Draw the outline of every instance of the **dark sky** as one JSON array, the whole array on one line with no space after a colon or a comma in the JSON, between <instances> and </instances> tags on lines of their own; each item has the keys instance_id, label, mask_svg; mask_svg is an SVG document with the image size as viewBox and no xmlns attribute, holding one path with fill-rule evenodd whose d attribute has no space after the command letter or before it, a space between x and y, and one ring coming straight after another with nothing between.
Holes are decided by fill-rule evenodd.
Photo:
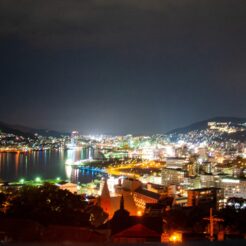
<instances>
[{"instance_id":1,"label":"dark sky","mask_svg":"<svg viewBox=\"0 0 246 246\"><path fill-rule=\"evenodd\" d=\"M144 134L159 133L200 120L218 116L227 116L246 117L246 0L240 0L130 0L0 0L0 51L1 85L0 96L1 100L0 113L0 120L35 127L69 131L76 128L83 133Z\"/></svg>"}]
</instances>

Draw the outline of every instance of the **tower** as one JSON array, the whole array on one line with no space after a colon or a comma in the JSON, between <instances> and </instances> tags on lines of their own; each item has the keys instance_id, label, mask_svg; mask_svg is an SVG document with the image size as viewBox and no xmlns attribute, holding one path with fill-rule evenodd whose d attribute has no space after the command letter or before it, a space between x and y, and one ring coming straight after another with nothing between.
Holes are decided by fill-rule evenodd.
<instances>
[{"instance_id":1,"label":"tower","mask_svg":"<svg viewBox=\"0 0 246 246\"><path fill-rule=\"evenodd\" d=\"M120 202L120 210L124 210L124 198L122 194Z\"/></svg>"},{"instance_id":2,"label":"tower","mask_svg":"<svg viewBox=\"0 0 246 246\"><path fill-rule=\"evenodd\" d=\"M126 228L130 225L130 214L126 209L125 211L124 204L124 198L122 194L120 201L120 208L116 211L115 212L110 222L111 224L111 228L113 233L120 231Z\"/></svg>"},{"instance_id":3,"label":"tower","mask_svg":"<svg viewBox=\"0 0 246 246\"><path fill-rule=\"evenodd\" d=\"M110 194L107 183L107 179L105 179L102 190L100 198L100 205L104 211L105 212L109 214L109 218L111 214L111 203Z\"/></svg>"},{"instance_id":4,"label":"tower","mask_svg":"<svg viewBox=\"0 0 246 246\"><path fill-rule=\"evenodd\" d=\"M72 145L76 145L77 143L77 141L79 137L79 132L77 131L73 131L71 134L71 143Z\"/></svg>"},{"instance_id":5,"label":"tower","mask_svg":"<svg viewBox=\"0 0 246 246\"><path fill-rule=\"evenodd\" d=\"M209 222L209 237L210 241L213 241L214 239L214 226L216 222L222 222L225 220L218 218L217 218L213 215L213 211L211 207L210 209L210 216L205 218L204 219L204 220L208 220Z\"/></svg>"}]
</instances>

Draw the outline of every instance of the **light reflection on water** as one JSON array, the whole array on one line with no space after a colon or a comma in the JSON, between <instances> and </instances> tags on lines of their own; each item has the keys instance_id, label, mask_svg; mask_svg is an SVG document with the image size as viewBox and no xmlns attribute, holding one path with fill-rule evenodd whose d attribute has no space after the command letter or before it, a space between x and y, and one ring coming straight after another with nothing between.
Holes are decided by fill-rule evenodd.
<instances>
[{"instance_id":1,"label":"light reflection on water","mask_svg":"<svg viewBox=\"0 0 246 246\"><path fill-rule=\"evenodd\" d=\"M62 179L77 183L78 182L83 183L87 183L98 177L99 174L91 171L75 169L70 166L65 165L65 161L69 158L75 161L83 159L87 159L92 158L96 154L92 148L84 148L79 150L62 150L40 151L36 151L29 153L24 154L22 153L0 153L0 179L4 181L17 181L23 178L26 180L34 179L38 176L44 179L54 179L58 177Z\"/></svg>"}]
</instances>

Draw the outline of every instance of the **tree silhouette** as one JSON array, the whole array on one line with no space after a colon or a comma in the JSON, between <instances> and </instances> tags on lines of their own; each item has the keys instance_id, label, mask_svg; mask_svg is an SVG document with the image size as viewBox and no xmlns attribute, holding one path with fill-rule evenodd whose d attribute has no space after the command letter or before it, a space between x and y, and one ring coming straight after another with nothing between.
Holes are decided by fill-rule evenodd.
<instances>
[{"instance_id":1,"label":"tree silhouette","mask_svg":"<svg viewBox=\"0 0 246 246\"><path fill-rule=\"evenodd\" d=\"M87 204L81 196L75 195L68 191L59 189L58 187L50 184L45 184L39 187L29 186L25 186L14 196L10 199L9 203L9 207L7 213L8 216L20 218L31 219L39 222L43 224L55 224L84 225L89 225L89 214L85 212Z\"/></svg>"}]
</instances>

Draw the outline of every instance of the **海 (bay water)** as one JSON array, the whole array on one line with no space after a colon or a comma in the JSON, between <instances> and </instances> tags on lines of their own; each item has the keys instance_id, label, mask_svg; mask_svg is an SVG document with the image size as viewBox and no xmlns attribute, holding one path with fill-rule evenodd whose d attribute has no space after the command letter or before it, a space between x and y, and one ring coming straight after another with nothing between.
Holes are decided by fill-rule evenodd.
<instances>
[{"instance_id":1,"label":"\u6d77 (bay water)","mask_svg":"<svg viewBox=\"0 0 246 246\"><path fill-rule=\"evenodd\" d=\"M76 183L86 183L91 182L99 174L92 171L86 170L81 170L73 168L70 166L64 164L68 158L74 161L86 159L93 158L95 154L93 148L83 148L78 150L56 150L36 151L24 153L0 153L0 179L3 181L19 181L20 179L31 180L35 179L37 177L44 179L55 179L58 177L63 180L67 180Z\"/></svg>"}]
</instances>

